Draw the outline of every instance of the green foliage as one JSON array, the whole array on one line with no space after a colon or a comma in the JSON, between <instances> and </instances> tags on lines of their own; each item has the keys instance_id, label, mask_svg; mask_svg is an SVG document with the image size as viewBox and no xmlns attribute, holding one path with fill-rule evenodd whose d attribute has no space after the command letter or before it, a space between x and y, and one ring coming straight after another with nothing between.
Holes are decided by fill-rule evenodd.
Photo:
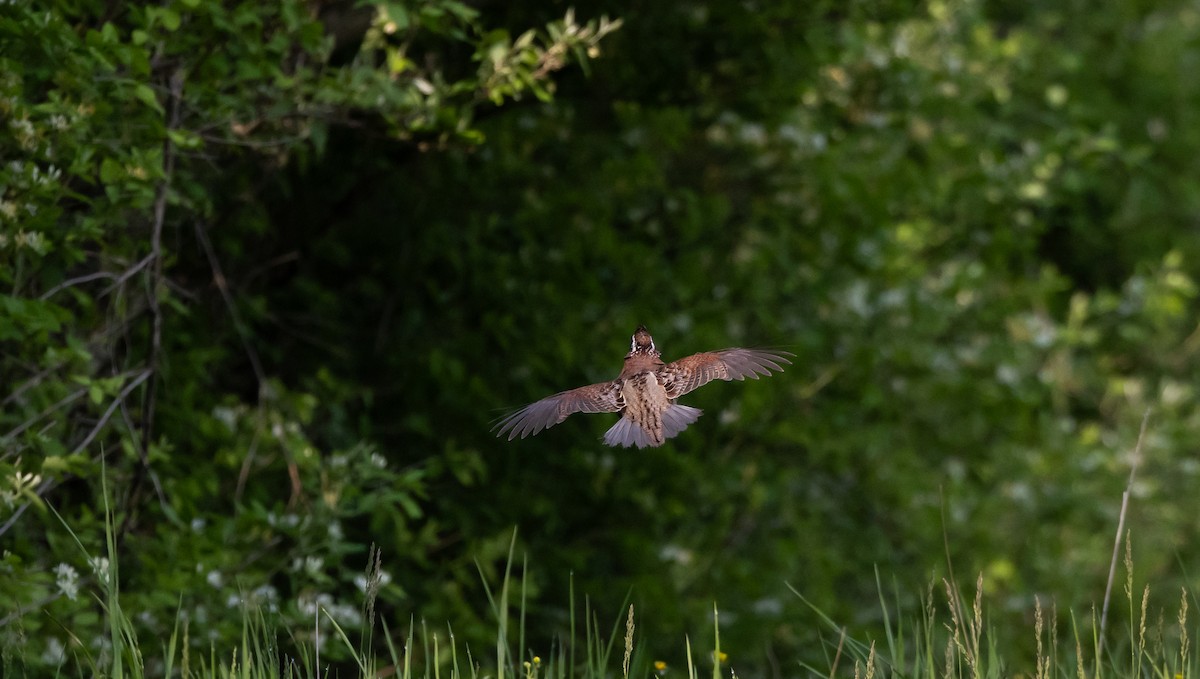
<instances>
[{"instance_id":1,"label":"green foliage","mask_svg":"<svg viewBox=\"0 0 1200 679\"><path fill-rule=\"evenodd\" d=\"M17 602L3 633L45 644L64 626L83 639L97 638L102 616L66 594L96 576L42 507L56 507L92 554L103 544L97 466L108 458L124 595L135 624L160 636L177 611L223 641L240 637L239 602L265 606L299 644L312 643L307 620L322 607L347 631L363 629L355 588L367 544L378 544L391 571L378 599L382 611L456 622L455 633L475 646L495 640L477 570L497 580L515 527L543 567L527 574L527 650L572 637L569 582L607 612L631 597L650 639L702 638L715 599L722 608L721 646L747 671L819 647L815 626L790 612L786 579L830 617L883 633L872 574L876 566L914 593L949 558L960 573L982 573L997 626L1023 620L1038 597L1080 611L1102 595L1128 457L1144 411L1154 410L1128 523L1144 554L1137 569L1167 595L1196 561L1197 314L1200 93L1188 69L1200 53L1200 17L1185 3L1043 6L983 2L649 3L613 8L627 24L545 16L542 4L431 2L276 4L184 1L114 10L89 1L0 7L0 378L0 599ZM487 428L503 408L614 375L636 324L647 323L668 358L727 345L783 344L801 360L771 381L709 386L686 399L709 414L661 450L605 450L595 440L612 421L580 416L524 442L496 441ZM592 55L604 47L587 80L559 68ZM1013 658L1035 657L1030 639L1011 642ZM679 648L646 651L682 668Z\"/></svg>"},{"instance_id":2,"label":"green foliage","mask_svg":"<svg viewBox=\"0 0 1200 679\"><path fill-rule=\"evenodd\" d=\"M480 141L476 113L530 94L548 97L552 74L590 51L620 24L606 20L577 24L572 13L503 47L475 10L453 0L356 4L258 3L182 0L158 5L111 6L96 2L6 3L0 9L0 325L0 529L4 549L0 566L0 618L5 649L28 640L38 651L23 657L23 668L34 673L61 653L88 659L91 670L116 673L141 661L121 651L138 632L155 639L177 610L207 630L196 646L240 635L239 601L261 606L287 624L309 620L320 606L348 629L361 626L361 612L339 600L354 590L366 536L376 531L405 546L417 564L429 557L441 538L424 525L427 469L386 460L354 414L365 394L339 376L317 371L300 379L262 370L256 331L264 299L232 290L220 267L271 226L252 197L283 168L320 162L332 129L349 129L425 147ZM108 635L99 609L82 591L104 579L108 557L83 558L46 509L62 512L86 554L122 553L124 602L139 614ZM102 460L112 476L116 542L106 549L99 480ZM394 580L380 590L381 601L396 603L408 595Z\"/></svg>"},{"instance_id":3,"label":"green foliage","mask_svg":"<svg viewBox=\"0 0 1200 679\"><path fill-rule=\"evenodd\" d=\"M276 615L243 601L237 610L242 620L241 638L226 640L227 647L196 654L188 645L189 619L178 613L170 637L159 652L141 643L117 585L118 561L105 561L100 582L113 658L110 676L174 675L176 667L181 677L311 677L328 675L331 668L322 658L322 637L341 647L353 660L344 670L349 676L450 677L508 676L555 679L614 676L619 656L621 676L666 676L684 672L693 679L709 666L714 679L728 669L734 677L741 662L722 650L719 609L712 608L711 639L683 640L682 664L676 669L663 660L651 660L631 604L610 631L600 628L598 615L588 603L583 608L578 666L573 645L555 644L544 658L531 648L522 659L512 651L513 640L524 649L527 580L513 580L515 533L507 554L506 566L495 591L483 582L494 621L495 659L473 654L469 645L460 643L449 625L445 636L422 621L419 632L411 619L403 636L391 633L385 616L377 616L375 608L384 577L380 553L372 547L363 581L364 631L356 644L328 609L318 612L312 621L315 639L292 650L280 649ZM1189 615L1191 592L1182 589L1176 611L1154 613L1149 606L1150 585L1146 585L1139 600L1135 595L1131 544L1125 541L1124 604L1130 615L1128 628L1109 635L1093 610L1091 617L1045 605L1035 596L1029 621L1018 629L1001 630L992 625L980 575L970 602L953 579L929 587L918 610L891 609L876 573L883 627L880 638L859 637L789 586L797 602L809 607L825 634L821 641L824 661L798 662L802 675L872 677L999 677L1017 673L1041 679L1084 676L1171 679L1194 674L1198 663L1191 641L1198 628ZM76 655L69 664L61 647L53 647L55 669L99 674L97 658ZM1004 654L1006 633L1031 636L1035 652L1027 661ZM114 522L106 504L104 529L107 553L116 557ZM28 650L23 656L5 657L6 670L27 669ZM387 648L375 650L371 632L378 624L383 630ZM572 630L577 623L574 595L568 600Z\"/></svg>"},{"instance_id":4,"label":"green foliage","mask_svg":"<svg viewBox=\"0 0 1200 679\"><path fill-rule=\"evenodd\" d=\"M322 366L374 387L373 422L394 421L383 445L440 447L449 468L483 459L482 481L438 483L430 515L475 538L483 554L515 522L532 548L610 605L632 585L638 604L667 635L695 624L712 598L734 617L725 634L731 647L805 647L813 634L783 612L780 578L792 577L840 619L874 621L870 571L876 563L916 586L940 563L945 541L962 571L980 571L1001 602L996 615L1021 616L1037 592L1080 606L1101 596L1128 453L1146 407L1161 419L1135 499L1134 530L1153 546L1141 567L1168 582L1195 558L1190 446L1194 424L1196 235L1186 227L1196 210L1166 196L1194 194L1195 157L1176 152L1192 135L1182 108L1143 108L1141 96L1112 102L1112 87L1173 88L1178 81L1147 76L1145 57L1161 49L1149 34L1191 21L1188 8L1147 10L1126 21L1143 28L1108 69L1090 69L1109 47L1092 39L1113 17L1042 10L1001 22L973 3L932 3L921 11L874 16L863 6L830 16L819 6L754 17L714 2L692 17L675 8L643 9L628 25L661 29L658 43L622 33L586 91L558 98L553 106L486 121L487 147L397 166L341 195L350 212L338 215L313 203L281 208L283 220L319 238L291 290L278 290L273 306L326 319L335 345L371 348L347 357L306 350L280 332L290 360ZM668 357L728 344L790 342L803 359L783 377L760 384L711 387L688 398L711 414L664 450L633 452L596 449L603 418L575 418L533 440L497 446L483 435L490 406L519 404L564 388L612 377L631 328L646 321ZM326 167L301 177L306 187L329 187L336 172L362 175L379 164L351 145ZM713 84L696 62L740 76L759 53L773 54L737 92ZM701 44L720 13L722 30L754 32L764 44ZM536 596L561 601L561 584L534 578ZM337 283L356 305L310 295ZM472 569L462 562L447 570L465 589ZM1178 40L1177 60L1195 53L1195 36ZM673 76L682 85L627 96ZM671 20L698 28L698 36L671 33ZM663 53L686 63L674 71L651 57ZM563 615L552 606L540 614L553 629ZM1152 99L1194 98L1185 87Z\"/></svg>"},{"instance_id":5,"label":"green foliage","mask_svg":"<svg viewBox=\"0 0 1200 679\"><path fill-rule=\"evenodd\" d=\"M945 534L956 562L982 573L1012 611L1023 610L1037 591L1084 603L1101 593L1127 451L1146 407L1165 419L1138 496L1137 531L1156 546L1143 567L1162 578L1177 577L1176 559L1192 559L1189 442L1194 379L1195 235L1185 228L1195 209L1139 193L1142 172L1161 178L1156 193L1189 195L1195 162L1173 148L1188 141L1191 128L1168 108L1113 107L1105 83L1174 88L1139 71L1158 45L1147 36L1121 47L1128 57L1102 73L1086 68L1104 48L1090 36L1112 17L1035 12L1001 25L974 4L931 4L926 11L874 17L856 7L843 22L815 8L763 19L714 3L704 10L734 21L731 30L757 31L768 18L796 28L797 35L760 34L767 45L728 45L730 69L749 68L737 55L779 50L775 61L755 62L764 90L728 92L701 82L709 74L657 65L694 89L683 104L660 92L596 103L593 91L558 99L553 107L487 121L488 147L401 166L355 191L350 214L283 207L283 220L321 237L292 291L280 290L273 305L327 319L336 345L375 348L344 359L287 345L291 360L321 365L376 389L372 421L400 420L386 440L441 448L449 468L485 459L485 483L446 480L431 496L438 517L489 545L514 522L534 548L579 574L584 591L622 597L628 584L667 631L697 619L708 601L735 592L733 643L755 646L766 628L784 649L809 637L781 612L779 576L800 577L824 608L870 620L873 593L862 574L878 563L918 583L939 563ZM664 451L597 451L593 439L608 424L577 417L534 440L498 447L482 436L488 404L514 404L613 374L630 328L648 322L668 356L733 343L792 341L804 360L780 379L739 388L715 386L691 398L711 414ZM697 42L663 28L680 10L664 9L629 24L652 22L676 42L622 41L596 74L595 91L626 93L664 73L625 73L657 50L700 61L711 56ZM304 183L327 188L335 171L362 174L374 163L353 146ZM1188 22L1164 8L1138 16L1147 33ZM311 296L337 282L356 305ZM561 584L534 581L549 597Z\"/></svg>"}]
</instances>

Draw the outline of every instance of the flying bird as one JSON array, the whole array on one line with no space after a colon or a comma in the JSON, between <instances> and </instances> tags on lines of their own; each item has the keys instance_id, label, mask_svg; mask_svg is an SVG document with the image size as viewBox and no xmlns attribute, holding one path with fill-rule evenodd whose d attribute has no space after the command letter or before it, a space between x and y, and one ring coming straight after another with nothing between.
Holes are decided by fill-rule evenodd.
<instances>
[{"instance_id":1,"label":"flying bird","mask_svg":"<svg viewBox=\"0 0 1200 679\"><path fill-rule=\"evenodd\" d=\"M646 326L639 326L632 337L630 350L624 359L624 365L617 379L561 392L525 406L504 417L495 428L500 436L508 433L508 440L530 436L561 422L574 413L621 413L621 418L604 436L603 441L610 446L656 447L678 434L702 415L701 409L677 404L676 399L715 379L730 380L769 376L774 371L782 372L781 364L790 364L786 357L795 355L789 352L733 348L695 354L670 363L664 363Z\"/></svg>"}]
</instances>

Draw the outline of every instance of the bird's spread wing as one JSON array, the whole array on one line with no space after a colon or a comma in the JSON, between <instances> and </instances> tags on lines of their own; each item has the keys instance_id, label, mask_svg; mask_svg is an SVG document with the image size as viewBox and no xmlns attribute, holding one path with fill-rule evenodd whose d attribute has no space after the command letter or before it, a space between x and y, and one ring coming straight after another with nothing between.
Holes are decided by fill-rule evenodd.
<instances>
[{"instance_id":1,"label":"bird's spread wing","mask_svg":"<svg viewBox=\"0 0 1200 679\"><path fill-rule=\"evenodd\" d=\"M730 380L742 380L748 377L756 379L760 376L769 376L774 371L783 371L781 364L790 364L786 357L795 355L790 352L732 348L719 351L700 353L683 358L668 364L657 371L657 375L669 398L675 399L715 379Z\"/></svg>"},{"instance_id":2,"label":"bird's spread wing","mask_svg":"<svg viewBox=\"0 0 1200 679\"><path fill-rule=\"evenodd\" d=\"M497 426L498 437L508 433L508 441L517 437L524 438L561 422L573 413L617 412L625 406L618 381L611 381L582 387L562 392L525 406L504 417Z\"/></svg>"}]
</instances>

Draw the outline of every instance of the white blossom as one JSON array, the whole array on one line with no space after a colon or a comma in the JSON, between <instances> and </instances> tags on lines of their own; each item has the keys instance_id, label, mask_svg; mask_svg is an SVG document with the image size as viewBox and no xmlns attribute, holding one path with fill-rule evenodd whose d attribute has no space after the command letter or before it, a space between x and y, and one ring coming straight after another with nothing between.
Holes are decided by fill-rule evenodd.
<instances>
[{"instance_id":1,"label":"white blossom","mask_svg":"<svg viewBox=\"0 0 1200 679\"><path fill-rule=\"evenodd\" d=\"M89 560L89 565L96 577L102 581L107 582L110 563L108 557L91 557Z\"/></svg>"},{"instance_id":2,"label":"white blossom","mask_svg":"<svg viewBox=\"0 0 1200 679\"><path fill-rule=\"evenodd\" d=\"M64 563L60 563L54 570L56 577L56 584L61 593L71 600L75 600L77 598L79 586L79 576L76 570L68 564Z\"/></svg>"},{"instance_id":3,"label":"white blossom","mask_svg":"<svg viewBox=\"0 0 1200 679\"><path fill-rule=\"evenodd\" d=\"M56 637L50 637L42 654L41 659L44 664L59 666L66 660L66 649L60 640Z\"/></svg>"}]
</instances>

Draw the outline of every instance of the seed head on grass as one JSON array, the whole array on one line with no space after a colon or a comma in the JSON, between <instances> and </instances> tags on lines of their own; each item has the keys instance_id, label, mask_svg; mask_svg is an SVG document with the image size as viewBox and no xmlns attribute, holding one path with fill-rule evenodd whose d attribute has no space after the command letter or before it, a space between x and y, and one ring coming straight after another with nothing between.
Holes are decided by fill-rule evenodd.
<instances>
[{"instance_id":1,"label":"seed head on grass","mask_svg":"<svg viewBox=\"0 0 1200 679\"><path fill-rule=\"evenodd\" d=\"M973 676L979 676L979 643L982 632L982 594L983 582L981 573L977 580L976 594L973 603L973 616L966 619L959 593L949 580L944 580L952 624L947 627L952 635L951 640L957 650L967 662Z\"/></svg>"},{"instance_id":2,"label":"seed head on grass","mask_svg":"<svg viewBox=\"0 0 1200 679\"><path fill-rule=\"evenodd\" d=\"M1181 601L1178 619L1180 630L1180 666L1181 670L1187 667L1188 660L1189 642L1187 630L1187 611L1188 605L1187 601L1188 597L1186 588L1181 588Z\"/></svg>"},{"instance_id":3,"label":"seed head on grass","mask_svg":"<svg viewBox=\"0 0 1200 679\"><path fill-rule=\"evenodd\" d=\"M1051 622L1050 633L1051 667L1058 667L1057 654L1059 648L1057 636L1057 606L1056 601L1052 601L1052 605L1050 617Z\"/></svg>"},{"instance_id":4,"label":"seed head on grass","mask_svg":"<svg viewBox=\"0 0 1200 679\"><path fill-rule=\"evenodd\" d=\"M1040 603L1040 598L1035 595L1035 626L1036 648L1036 679L1049 679L1049 657L1044 654L1043 643L1044 624L1043 613Z\"/></svg>"},{"instance_id":5,"label":"seed head on grass","mask_svg":"<svg viewBox=\"0 0 1200 679\"><path fill-rule=\"evenodd\" d=\"M1138 638L1138 649L1139 657L1144 657L1145 653L1146 637L1146 621L1148 606L1148 600L1150 592L1150 587L1148 583L1144 589L1141 605L1140 614Z\"/></svg>"},{"instance_id":6,"label":"seed head on grass","mask_svg":"<svg viewBox=\"0 0 1200 679\"><path fill-rule=\"evenodd\" d=\"M1072 615L1072 624L1076 643L1075 647L1076 661L1076 669L1077 679L1086 679L1083 654L1082 653L1081 640L1077 629L1074 625L1074 618Z\"/></svg>"},{"instance_id":7,"label":"seed head on grass","mask_svg":"<svg viewBox=\"0 0 1200 679\"><path fill-rule=\"evenodd\" d=\"M370 547L365 582L365 595L368 624L367 630L373 629L375 621L375 603L383 582L383 576L381 564L381 550L372 543Z\"/></svg>"},{"instance_id":8,"label":"seed head on grass","mask_svg":"<svg viewBox=\"0 0 1200 679\"><path fill-rule=\"evenodd\" d=\"M626 629L624 655L622 669L623 667L623 676L628 679L630 662L633 649L633 636L635 627L634 622L634 607L632 603L629 608L626 624Z\"/></svg>"}]
</instances>

